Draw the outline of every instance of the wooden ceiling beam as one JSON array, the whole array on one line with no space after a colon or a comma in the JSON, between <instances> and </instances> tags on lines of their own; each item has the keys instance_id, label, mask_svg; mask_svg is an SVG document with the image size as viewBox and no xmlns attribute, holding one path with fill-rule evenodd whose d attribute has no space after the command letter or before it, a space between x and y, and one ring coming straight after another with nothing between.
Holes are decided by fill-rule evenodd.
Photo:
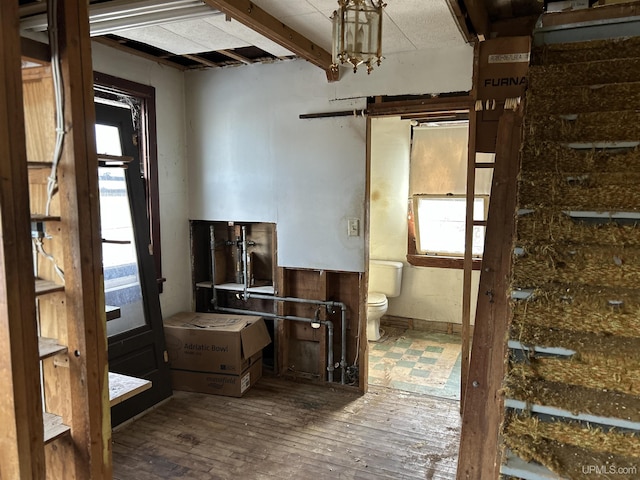
<instances>
[{"instance_id":1,"label":"wooden ceiling beam","mask_svg":"<svg viewBox=\"0 0 640 480\"><path fill-rule=\"evenodd\" d=\"M217 53L219 53L230 58L241 62L245 64L251 64L255 63L254 61L248 58L238 54L230 50L217 50Z\"/></svg>"},{"instance_id":2,"label":"wooden ceiling beam","mask_svg":"<svg viewBox=\"0 0 640 480\"><path fill-rule=\"evenodd\" d=\"M475 39L475 33L470 32L469 28L467 24L466 16L466 12L463 12L460 3L456 0L446 0L446 3L457 25L459 30L465 39L471 44Z\"/></svg>"},{"instance_id":3,"label":"wooden ceiling beam","mask_svg":"<svg viewBox=\"0 0 640 480\"><path fill-rule=\"evenodd\" d=\"M483 0L462 0L468 16L474 31L480 41L490 38L491 26L488 12Z\"/></svg>"},{"instance_id":4,"label":"wooden ceiling beam","mask_svg":"<svg viewBox=\"0 0 640 480\"><path fill-rule=\"evenodd\" d=\"M332 55L308 39L248 0L203 0L204 2L271 40L286 48L300 57L319 67L325 71L329 81L334 81L338 79L338 70L332 68Z\"/></svg>"},{"instance_id":5,"label":"wooden ceiling beam","mask_svg":"<svg viewBox=\"0 0 640 480\"><path fill-rule=\"evenodd\" d=\"M218 64L207 59L197 55L187 54L183 54L182 56L193 61L197 62L202 65L207 67L216 68L220 66Z\"/></svg>"}]
</instances>

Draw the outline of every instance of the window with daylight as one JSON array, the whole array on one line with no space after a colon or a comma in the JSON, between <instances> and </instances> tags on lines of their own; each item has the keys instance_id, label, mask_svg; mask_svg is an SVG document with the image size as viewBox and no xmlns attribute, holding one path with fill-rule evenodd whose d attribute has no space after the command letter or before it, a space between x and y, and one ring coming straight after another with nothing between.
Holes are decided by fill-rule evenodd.
<instances>
[{"instance_id":1,"label":"window with daylight","mask_svg":"<svg viewBox=\"0 0 640 480\"><path fill-rule=\"evenodd\" d=\"M418 254L426 254L452 256L463 256L465 251L466 196L456 195L414 195L413 200L413 211L415 212L416 250ZM474 225L473 232L472 255L480 258L483 252L485 225ZM486 219L488 196L476 196L474 200L473 221L482 221Z\"/></svg>"},{"instance_id":2,"label":"window with daylight","mask_svg":"<svg viewBox=\"0 0 640 480\"><path fill-rule=\"evenodd\" d=\"M469 124L465 119L446 122L425 122L413 127L410 166L410 185L408 211L408 262L413 265L449 268L462 268L465 249L467 202L466 198ZM474 268L479 268L484 246L484 237L492 174L492 168L478 168L475 172L475 192L473 210L473 239L471 248L474 261ZM494 154L478 154L475 162L492 163Z\"/></svg>"},{"instance_id":3,"label":"window with daylight","mask_svg":"<svg viewBox=\"0 0 640 480\"><path fill-rule=\"evenodd\" d=\"M162 274L161 246L160 241L160 227L157 150L155 89L150 86L141 84L102 73L94 72L94 89L97 102L101 102L121 104L131 109L136 133L136 142L139 150L141 169L145 184L146 194L147 210L151 240L151 247L153 252L159 291L162 292L163 283L165 279Z\"/></svg>"}]
</instances>

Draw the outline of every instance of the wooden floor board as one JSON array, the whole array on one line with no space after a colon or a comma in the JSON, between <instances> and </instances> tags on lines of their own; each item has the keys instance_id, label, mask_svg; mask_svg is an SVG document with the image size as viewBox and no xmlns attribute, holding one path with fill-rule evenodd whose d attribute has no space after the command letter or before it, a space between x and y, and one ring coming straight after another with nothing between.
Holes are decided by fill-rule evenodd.
<instances>
[{"instance_id":1,"label":"wooden floor board","mask_svg":"<svg viewBox=\"0 0 640 480\"><path fill-rule=\"evenodd\" d=\"M367 394L362 396L351 392L268 377L261 379L242 399L175 391L173 399L113 433L114 480L184 479L205 480L281 480L307 478L315 480L354 479L455 479L460 425L459 404L455 401L372 386Z\"/></svg>"}]
</instances>

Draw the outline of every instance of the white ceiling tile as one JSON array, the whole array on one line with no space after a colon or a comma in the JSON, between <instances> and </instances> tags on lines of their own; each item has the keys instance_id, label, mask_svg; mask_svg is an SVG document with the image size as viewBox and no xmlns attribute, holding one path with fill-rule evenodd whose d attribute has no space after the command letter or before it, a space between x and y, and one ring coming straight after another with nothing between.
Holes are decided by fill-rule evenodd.
<instances>
[{"instance_id":1,"label":"white ceiling tile","mask_svg":"<svg viewBox=\"0 0 640 480\"><path fill-rule=\"evenodd\" d=\"M187 38L183 37L168 30L162 26L152 26L118 32L119 36L150 45L178 55L192 53L198 51L202 51L202 46L195 42Z\"/></svg>"},{"instance_id":2,"label":"white ceiling tile","mask_svg":"<svg viewBox=\"0 0 640 480\"><path fill-rule=\"evenodd\" d=\"M289 56L294 55L283 47L245 26L241 23L234 20L230 21L226 21L225 16L217 16L206 18L202 21L204 21L228 34L240 39L265 51L277 57L284 56Z\"/></svg>"},{"instance_id":3,"label":"white ceiling tile","mask_svg":"<svg viewBox=\"0 0 640 480\"><path fill-rule=\"evenodd\" d=\"M308 14L289 17L284 17L282 20L285 24L294 30L303 35L311 41L325 50L330 51L332 43L332 25L331 21L328 17L317 11Z\"/></svg>"},{"instance_id":4,"label":"white ceiling tile","mask_svg":"<svg viewBox=\"0 0 640 480\"><path fill-rule=\"evenodd\" d=\"M167 30L186 38L200 45L200 49L188 53L196 53L227 49L232 49L249 46L249 43L225 32L201 19L168 24L162 27Z\"/></svg>"},{"instance_id":5,"label":"white ceiling tile","mask_svg":"<svg viewBox=\"0 0 640 480\"><path fill-rule=\"evenodd\" d=\"M449 10L445 0L431 0L426 2L422 0L404 0L400 1L389 1L385 11L395 24L417 49L423 49L459 45L463 45L465 42Z\"/></svg>"},{"instance_id":6,"label":"white ceiling tile","mask_svg":"<svg viewBox=\"0 0 640 480\"><path fill-rule=\"evenodd\" d=\"M253 0L255 4L273 16L279 19L289 16L303 15L315 12L317 10L310 3L305 0Z\"/></svg>"}]
</instances>

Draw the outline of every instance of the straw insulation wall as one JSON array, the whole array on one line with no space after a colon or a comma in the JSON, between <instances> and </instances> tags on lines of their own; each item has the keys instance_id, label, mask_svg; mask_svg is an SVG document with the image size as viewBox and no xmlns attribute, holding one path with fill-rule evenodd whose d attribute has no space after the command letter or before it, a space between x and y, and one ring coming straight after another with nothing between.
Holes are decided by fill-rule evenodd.
<instances>
[{"instance_id":1,"label":"straw insulation wall","mask_svg":"<svg viewBox=\"0 0 640 480\"><path fill-rule=\"evenodd\" d=\"M517 250L513 263L513 290L533 291L527 299L513 301L510 338L529 348L512 351L505 386L506 398L551 407L574 414L588 414L604 418L600 424L569 420L566 416L538 417L528 409L508 410L503 429L504 447L526 461L535 460L565 478L583 478L590 468L618 468L615 478L639 478L640 438L635 430L640 422L640 205L640 38L545 46L534 51L530 74L519 190L517 229ZM557 347L554 355L535 353L532 347ZM635 428L610 428L610 423L619 423Z\"/></svg>"}]
</instances>

